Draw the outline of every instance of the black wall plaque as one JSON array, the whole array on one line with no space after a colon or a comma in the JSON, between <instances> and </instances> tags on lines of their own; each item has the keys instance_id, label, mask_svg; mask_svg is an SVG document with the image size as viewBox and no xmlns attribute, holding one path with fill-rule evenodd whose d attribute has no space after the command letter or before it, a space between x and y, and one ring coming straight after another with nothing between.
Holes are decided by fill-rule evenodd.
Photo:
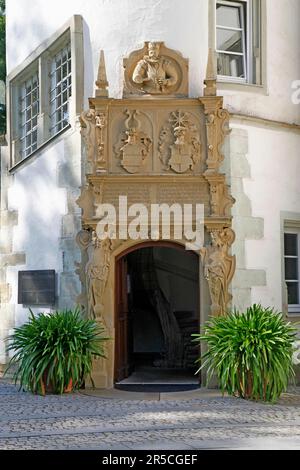
<instances>
[{"instance_id":1,"label":"black wall plaque","mask_svg":"<svg viewBox=\"0 0 300 470\"><path fill-rule=\"evenodd\" d=\"M51 306L55 304L55 270L31 270L29 271L19 271L18 276L18 303L21 304L31 306Z\"/></svg>"}]
</instances>

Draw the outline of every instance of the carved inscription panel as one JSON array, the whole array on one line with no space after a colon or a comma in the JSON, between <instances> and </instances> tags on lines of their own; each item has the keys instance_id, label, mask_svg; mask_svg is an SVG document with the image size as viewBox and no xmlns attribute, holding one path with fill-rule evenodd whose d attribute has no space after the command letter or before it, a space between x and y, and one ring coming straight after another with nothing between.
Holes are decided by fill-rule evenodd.
<instances>
[{"instance_id":1,"label":"carved inscription panel","mask_svg":"<svg viewBox=\"0 0 300 470\"><path fill-rule=\"evenodd\" d=\"M107 177L102 179L92 178L77 202L83 211L83 218L87 220L97 219L97 206L102 203L111 203L115 208L119 208L119 196L126 196L128 207L134 204L140 203L144 205L150 210L150 204L161 204L165 203L171 206L173 203L188 204L204 204L205 210L205 215L210 215L210 193L208 181L201 177L195 177L192 182L188 181L186 177L178 177L176 182L171 182L169 178L163 177L159 180L152 179L145 177L140 177L135 180L131 178L124 181L125 177ZM88 196L94 194L94 198Z\"/></svg>"}]
</instances>

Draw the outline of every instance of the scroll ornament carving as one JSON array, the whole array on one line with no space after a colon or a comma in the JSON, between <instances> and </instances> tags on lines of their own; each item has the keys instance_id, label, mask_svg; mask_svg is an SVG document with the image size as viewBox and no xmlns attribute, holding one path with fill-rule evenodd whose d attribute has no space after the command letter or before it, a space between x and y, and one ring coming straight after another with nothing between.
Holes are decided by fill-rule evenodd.
<instances>
[{"instance_id":1,"label":"scroll ornament carving","mask_svg":"<svg viewBox=\"0 0 300 470\"><path fill-rule=\"evenodd\" d=\"M103 296L107 282L111 263L112 241L108 238L104 240L98 239L96 233L93 231L91 243L88 248L88 262L85 269L87 290L88 310L88 317L95 319L103 319L104 308L103 301Z\"/></svg>"},{"instance_id":2,"label":"scroll ornament carving","mask_svg":"<svg viewBox=\"0 0 300 470\"><path fill-rule=\"evenodd\" d=\"M210 113L206 115L206 122L207 134L208 150L207 167L206 174L214 174L218 172L220 166L224 159L224 156L222 152L222 146L224 142L225 137L230 133L229 124L229 114L227 110L220 108L215 111Z\"/></svg>"},{"instance_id":3,"label":"scroll ornament carving","mask_svg":"<svg viewBox=\"0 0 300 470\"><path fill-rule=\"evenodd\" d=\"M201 257L204 265L204 275L208 282L211 299L211 312L213 316L220 316L226 314L227 306L232 297L228 291L229 285L234 275L236 264L236 260L235 256L229 256L228 251L235 239L235 234L231 228L226 228L222 230L211 230L211 245L200 250Z\"/></svg>"},{"instance_id":4,"label":"scroll ornament carving","mask_svg":"<svg viewBox=\"0 0 300 470\"><path fill-rule=\"evenodd\" d=\"M226 185L224 181L219 181L217 182L210 182L210 198L211 212L211 216L215 216L220 217L230 215L230 210L234 203L235 203L235 199L229 194L229 189L227 185Z\"/></svg>"},{"instance_id":5,"label":"scroll ornament carving","mask_svg":"<svg viewBox=\"0 0 300 470\"><path fill-rule=\"evenodd\" d=\"M160 133L158 146L160 158L166 171L171 169L177 173L184 173L189 170L193 170L195 164L199 162L201 157L201 146L198 129L194 123L193 123L189 114L181 111L171 112L169 120L169 126L164 126Z\"/></svg>"},{"instance_id":6,"label":"scroll ornament carving","mask_svg":"<svg viewBox=\"0 0 300 470\"><path fill-rule=\"evenodd\" d=\"M120 148L118 143L115 147L115 151L121 160L121 164L126 171L132 174L140 172L142 170L144 162L149 155L152 144L152 141L149 136L140 129L141 123L138 118L139 112L136 110L126 110L127 118L125 122L125 126L126 130L124 132L121 146Z\"/></svg>"},{"instance_id":7,"label":"scroll ornament carving","mask_svg":"<svg viewBox=\"0 0 300 470\"><path fill-rule=\"evenodd\" d=\"M148 42L148 54L143 57L137 64L133 72L132 79L134 83L140 85L140 90L146 93L155 94L163 94L168 93L169 88L177 84L178 80L178 75L175 67L172 61L160 55L160 42Z\"/></svg>"}]
</instances>

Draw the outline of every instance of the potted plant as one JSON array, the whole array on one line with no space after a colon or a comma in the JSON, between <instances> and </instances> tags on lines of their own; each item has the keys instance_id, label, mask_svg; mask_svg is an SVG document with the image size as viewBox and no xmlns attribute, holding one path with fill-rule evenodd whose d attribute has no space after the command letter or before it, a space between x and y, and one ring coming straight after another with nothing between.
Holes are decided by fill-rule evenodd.
<instances>
[{"instance_id":1,"label":"potted plant","mask_svg":"<svg viewBox=\"0 0 300 470\"><path fill-rule=\"evenodd\" d=\"M294 377L294 372L292 359L293 351L293 344L297 329L286 322L282 315L269 308L264 308L260 305L254 305L241 315L237 310L225 316L213 318L206 324L204 334L193 335L196 342L206 342L207 350L202 359L198 359L198 363L203 362L198 371L206 367L208 382L213 375L217 376L221 390L231 395L237 395L242 398L275 402L286 389L290 379Z\"/></svg>"},{"instance_id":2,"label":"potted plant","mask_svg":"<svg viewBox=\"0 0 300 470\"><path fill-rule=\"evenodd\" d=\"M104 342L109 338L103 337L104 329L95 320L84 319L79 309L71 310L57 311L49 314L41 313L35 316L31 310L28 322L19 327L15 328L14 332L9 338L8 350L13 351L13 355L10 361L8 369L15 367L14 377L15 383L19 382L20 386L33 392L45 395L46 391L50 391L54 393L64 393L80 388L84 382L85 377L91 373L93 356L105 357L104 352Z\"/></svg>"}]
</instances>

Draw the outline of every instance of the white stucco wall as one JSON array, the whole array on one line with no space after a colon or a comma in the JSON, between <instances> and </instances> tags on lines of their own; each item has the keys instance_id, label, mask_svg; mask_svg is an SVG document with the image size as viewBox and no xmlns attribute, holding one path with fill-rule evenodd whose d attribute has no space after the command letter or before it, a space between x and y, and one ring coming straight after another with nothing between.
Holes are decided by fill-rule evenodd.
<instances>
[{"instance_id":1,"label":"white stucco wall","mask_svg":"<svg viewBox=\"0 0 300 470\"><path fill-rule=\"evenodd\" d=\"M28 314L28 309L18 304L18 270L53 269L57 272L57 294L58 298L57 307L61 304L59 297L63 295L61 285L61 273L68 270L75 272L74 260L79 260L79 253L71 254L72 260L67 259L71 256L64 244L70 237L74 240L78 226L72 225L68 219L70 196L73 181L73 191L75 195L79 196L80 177L81 173L80 140L78 132L74 133L70 130L51 144L31 161L13 175L13 181L7 192L8 211L16 211L18 215L18 222L14 227L12 233L12 252L17 253L26 253L26 264L7 267L7 281L11 287L11 303L15 305L15 321L18 325L25 320ZM79 208L74 208L73 219L80 214ZM40 311L37 307L35 310Z\"/></svg>"},{"instance_id":2,"label":"white stucco wall","mask_svg":"<svg viewBox=\"0 0 300 470\"><path fill-rule=\"evenodd\" d=\"M62 253L58 251L58 241L61 236L61 216L66 213L66 198L65 189L58 188L57 175L58 157L63 154L65 148L62 141L46 151L37 159L15 174L14 183L8 191L9 210L18 210L18 223L13 232L13 252L26 252L26 266L16 266L8 268L7 280L12 286L16 286L19 270L42 269L53 269L57 272L62 272ZM16 324L22 323L28 314L28 309L24 309L22 305L18 305L17 294L17 288L13 288L11 302L16 305Z\"/></svg>"},{"instance_id":3,"label":"white stucco wall","mask_svg":"<svg viewBox=\"0 0 300 470\"><path fill-rule=\"evenodd\" d=\"M13 42L8 44L8 72L24 60L29 53L52 34L75 13L83 16L84 22L86 89L85 103L92 94L99 58L99 50L103 49L105 53L110 96L116 98L121 96L122 88L122 58L132 51L142 46L145 40L155 40L164 41L168 47L179 50L184 56L190 58L190 77L191 86L190 91L192 96L197 96L201 94L207 59L208 29L208 2L204 0L189 0L184 2L180 0L91 0L87 1L79 0L62 2L55 0L49 9L49 3L45 0L7 0L7 37L14 37L18 44L17 51ZM38 15L28 15L28 11L39 11Z\"/></svg>"},{"instance_id":4,"label":"white stucco wall","mask_svg":"<svg viewBox=\"0 0 300 470\"><path fill-rule=\"evenodd\" d=\"M283 230L282 221L285 217L288 221L291 213L300 216L300 189L297 176L300 170L299 146L300 142L300 132L264 124L253 124L244 125L233 119L231 126L232 130L231 141L231 177L232 193L237 201L233 209L233 222L237 240L233 250L237 257L237 275L233 281L234 303L238 308L244 308L250 303L260 303L266 306L271 306L281 311L286 301L283 286L284 275L282 262L283 258ZM249 288L250 296L243 296L243 290L246 295Z\"/></svg>"},{"instance_id":5,"label":"white stucco wall","mask_svg":"<svg viewBox=\"0 0 300 470\"><path fill-rule=\"evenodd\" d=\"M122 60L128 53L142 45L145 40L163 40L167 46L178 50L190 60L190 96L198 96L202 93L206 64L209 27L208 15L209 3L213 4L213 0L93 0L51 1L51 8L46 0L7 0L7 29L8 45L7 60L8 72L23 61L42 41L46 39L74 14L81 14L84 20L85 58L85 71L86 75L85 100L92 95L94 81L97 69L99 50L104 49L106 58L111 97L120 97L122 90ZM231 111L237 113L245 113L279 121L300 122L300 112L291 102L292 82L300 78L300 30L299 26L300 8L300 0L266 0L266 17L262 26L266 33L266 89L254 87L253 92L243 91L231 85L228 90L220 85L220 90L226 97L225 103Z\"/></svg>"},{"instance_id":6,"label":"white stucco wall","mask_svg":"<svg viewBox=\"0 0 300 470\"><path fill-rule=\"evenodd\" d=\"M253 287L252 292L252 301L259 301L266 305L273 306L282 310L283 301L281 288L283 275L281 261L283 257L281 242L282 236L280 214L284 212L300 213L300 186L296 176L300 171L300 160L299 155L300 135L292 132L286 132L268 128L247 126L249 141L249 152L248 157L251 167L251 178L245 181L245 192L251 201L253 216L264 218L264 238L260 240L247 240L246 245L246 261L249 269L265 269L267 277L267 285L263 287Z\"/></svg>"}]
</instances>

